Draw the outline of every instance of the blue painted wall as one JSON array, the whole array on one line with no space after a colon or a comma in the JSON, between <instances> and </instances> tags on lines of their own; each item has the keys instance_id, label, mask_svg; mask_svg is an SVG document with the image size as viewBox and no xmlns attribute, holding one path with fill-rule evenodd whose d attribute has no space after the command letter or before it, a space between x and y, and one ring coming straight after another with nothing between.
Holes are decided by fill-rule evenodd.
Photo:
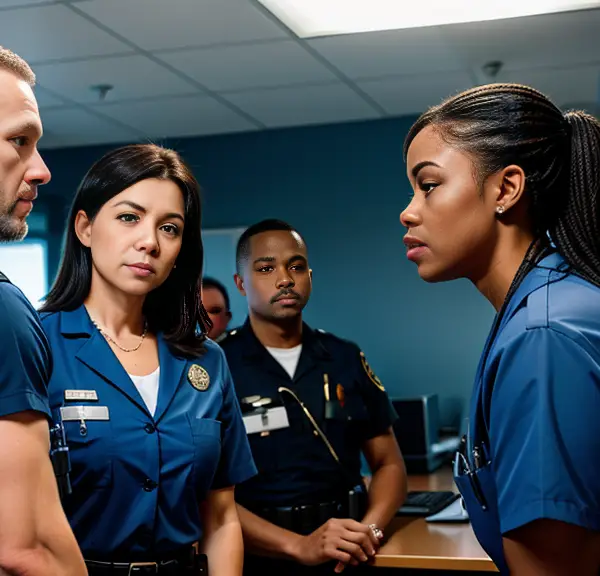
<instances>
[{"instance_id":1,"label":"blue painted wall","mask_svg":"<svg viewBox=\"0 0 600 576\"><path fill-rule=\"evenodd\" d=\"M493 310L467 281L438 285L427 285L418 278L414 265L406 261L398 215L407 202L410 189L402 159L402 142L413 118L387 120L170 141L164 143L179 150L194 169L204 189L204 228L244 227L266 217L284 218L298 228L306 239L314 275L314 293L305 315L309 323L358 342L393 398L435 392L439 393L443 424L459 425L470 392L477 361L493 316ZM56 269L62 228L68 200L88 167L105 151L106 147L48 151L44 155L53 173L53 181L40 192L53 200L45 203L51 211L50 274Z\"/></svg>"}]
</instances>

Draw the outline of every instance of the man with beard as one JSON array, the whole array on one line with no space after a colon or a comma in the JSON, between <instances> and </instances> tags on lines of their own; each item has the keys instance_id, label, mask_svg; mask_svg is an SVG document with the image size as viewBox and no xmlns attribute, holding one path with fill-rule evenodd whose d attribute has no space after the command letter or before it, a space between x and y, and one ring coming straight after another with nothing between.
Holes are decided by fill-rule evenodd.
<instances>
[{"instance_id":1,"label":"man with beard","mask_svg":"<svg viewBox=\"0 0 600 576\"><path fill-rule=\"evenodd\" d=\"M47 396L47 386L52 370L50 349L36 312L23 294L0 273L0 575L59 576L78 576L86 573L82 557L62 509L49 455L49 420L51 416ZM37 196L37 188L50 180L50 174L37 149L42 130L37 103L32 90L36 79L28 64L11 51L0 47L0 241L19 241L28 233L26 219Z\"/></svg>"},{"instance_id":2,"label":"man with beard","mask_svg":"<svg viewBox=\"0 0 600 576\"><path fill-rule=\"evenodd\" d=\"M236 254L236 286L248 302L249 316L244 326L231 332L222 342L233 377L259 475L235 488L245 542L245 574L281 575L304 574L329 574L343 570L346 565L365 566L378 550L384 529L402 503L407 488L403 461L392 428L395 416L384 388L369 366L362 351L354 344L326 332L313 330L301 318L311 292L312 278L305 241L291 225L277 220L266 220L249 227L239 238ZM373 473L368 493L362 482L360 471L361 451L365 456ZM355 574L367 568L353 568L348 571Z\"/></svg>"}]
</instances>

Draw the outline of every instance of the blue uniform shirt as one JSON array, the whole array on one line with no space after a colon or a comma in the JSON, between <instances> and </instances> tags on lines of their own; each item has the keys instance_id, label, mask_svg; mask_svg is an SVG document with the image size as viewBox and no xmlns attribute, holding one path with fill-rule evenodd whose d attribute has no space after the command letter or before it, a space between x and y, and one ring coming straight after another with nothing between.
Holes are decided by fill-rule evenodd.
<instances>
[{"instance_id":1,"label":"blue uniform shirt","mask_svg":"<svg viewBox=\"0 0 600 576\"><path fill-rule=\"evenodd\" d=\"M467 474L457 458L456 480L465 500L474 530L480 542L502 573L509 574L503 552L502 535L539 519L554 519L593 530L600 530L600 475L597 470L600 456L600 288L568 272L560 254L554 253L546 257L526 277L511 299L495 336L489 338L477 374L471 408L468 440L465 451L472 474Z\"/></svg>"},{"instance_id":2,"label":"blue uniform shirt","mask_svg":"<svg viewBox=\"0 0 600 576\"><path fill-rule=\"evenodd\" d=\"M8 282L0 282L0 417L31 410L42 413L50 417L47 386L52 370L52 364L50 348L36 311L18 288Z\"/></svg>"},{"instance_id":3,"label":"blue uniform shirt","mask_svg":"<svg viewBox=\"0 0 600 576\"><path fill-rule=\"evenodd\" d=\"M293 379L257 339L250 325L248 321L242 328L232 331L221 343L231 370L239 399L256 395L273 400L285 406L290 425L265 434L255 433L248 435L259 474L236 488L236 500L246 507L255 510L263 507L301 505L337 500L348 492L350 481L361 484L361 446L365 441L387 432L396 416L382 385L369 366L363 354L356 344L321 331L314 331L304 323L301 353ZM320 437L315 436L313 428L307 416L289 394L278 392L279 387L286 387L295 392L308 409L331 443L345 470L345 475ZM330 415L326 414L325 390L326 380L331 406Z\"/></svg>"},{"instance_id":4,"label":"blue uniform shirt","mask_svg":"<svg viewBox=\"0 0 600 576\"><path fill-rule=\"evenodd\" d=\"M93 559L149 560L190 545L202 536L199 508L208 491L234 485L251 477L255 471L231 378L224 356L217 344L207 340L204 355L191 360L175 357L160 334L158 338L160 377L156 412L151 415L135 386L103 337L93 325L83 305L75 311L46 314L43 320L55 360L55 369L49 386L52 411L58 416L62 406L108 407L109 420L86 419L83 431L80 421L64 421L71 456L73 493L62 502L85 558ZM97 397L82 401L82 390L93 391ZM206 375L209 380L206 390L198 382L206 383Z\"/></svg>"}]
</instances>

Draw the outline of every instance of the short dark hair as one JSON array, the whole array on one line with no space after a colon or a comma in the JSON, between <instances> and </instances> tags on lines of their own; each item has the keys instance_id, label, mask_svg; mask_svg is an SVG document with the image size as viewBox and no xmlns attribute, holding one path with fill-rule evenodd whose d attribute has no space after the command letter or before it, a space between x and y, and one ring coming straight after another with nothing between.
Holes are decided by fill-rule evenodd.
<instances>
[{"instance_id":1,"label":"short dark hair","mask_svg":"<svg viewBox=\"0 0 600 576\"><path fill-rule=\"evenodd\" d=\"M121 147L108 153L92 166L81 182L73 201L68 219L60 267L55 281L41 309L42 312L49 312L74 310L83 304L90 290L92 265L90 249L82 245L75 232L75 220L79 211L84 211L90 220L94 219L100 210L110 199L139 182L151 178L172 181L178 186L184 197L185 221L180 252L177 259L177 264L163 284L147 295L144 305L144 313L150 330L163 333L166 341L174 352L181 356L196 356L203 352L205 335L209 328L210 321L200 299L203 252L201 233L201 207L199 186L191 171L176 152L153 144L139 144ZM197 334L197 325L203 329Z\"/></svg>"},{"instance_id":2,"label":"short dark hair","mask_svg":"<svg viewBox=\"0 0 600 576\"><path fill-rule=\"evenodd\" d=\"M35 85L36 81L35 75L28 63L22 58L15 53L8 49L0 46L0 70L5 70L12 73L32 87Z\"/></svg>"},{"instance_id":3,"label":"short dark hair","mask_svg":"<svg viewBox=\"0 0 600 576\"><path fill-rule=\"evenodd\" d=\"M283 231L294 232L301 236L297 230L285 221L274 219L265 219L247 228L241 235L238 240L236 250L236 268L238 275L242 274L243 265L248 258L250 253L250 239L254 236L264 232L277 231Z\"/></svg>"},{"instance_id":4,"label":"short dark hair","mask_svg":"<svg viewBox=\"0 0 600 576\"><path fill-rule=\"evenodd\" d=\"M526 175L525 192L529 199L529 213L535 239L522 263L508 292L503 309L514 293L520 282L549 248L548 234L556 248L574 272L600 287L600 121L582 111L563 112L544 95L533 88L516 84L490 84L471 89L452 97L424 113L410 129L404 144L405 159L410 145L419 132L427 126L432 126L444 140L472 156L479 181L511 164L519 165Z\"/></svg>"},{"instance_id":5,"label":"short dark hair","mask_svg":"<svg viewBox=\"0 0 600 576\"><path fill-rule=\"evenodd\" d=\"M213 288L218 290L223 296L225 303L226 311L229 312L230 310L230 299L227 291L225 287L221 282L214 278L210 277L204 277L202 281L202 288Z\"/></svg>"}]
</instances>

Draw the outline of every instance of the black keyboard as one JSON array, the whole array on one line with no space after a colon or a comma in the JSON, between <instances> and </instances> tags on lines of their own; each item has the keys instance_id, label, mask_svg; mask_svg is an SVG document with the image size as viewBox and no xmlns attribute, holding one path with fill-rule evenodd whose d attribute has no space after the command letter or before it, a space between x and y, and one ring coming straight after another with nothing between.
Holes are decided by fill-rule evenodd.
<instances>
[{"instance_id":1,"label":"black keyboard","mask_svg":"<svg viewBox=\"0 0 600 576\"><path fill-rule=\"evenodd\" d=\"M397 511L397 515L418 516L428 516L435 514L443 509L459 498L459 494L449 491L414 491L408 492L406 500L402 507Z\"/></svg>"}]
</instances>

